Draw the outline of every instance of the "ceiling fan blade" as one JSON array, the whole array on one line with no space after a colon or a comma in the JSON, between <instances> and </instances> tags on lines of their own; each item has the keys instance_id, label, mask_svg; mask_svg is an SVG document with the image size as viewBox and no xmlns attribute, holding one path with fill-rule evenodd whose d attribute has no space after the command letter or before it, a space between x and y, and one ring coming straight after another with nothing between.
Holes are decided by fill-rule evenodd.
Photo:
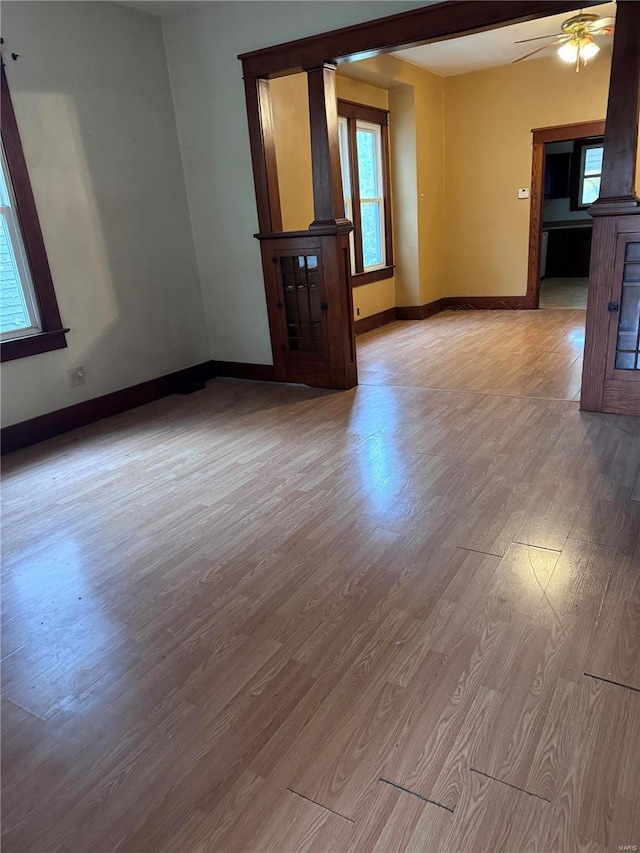
<instances>
[{"instance_id":1,"label":"ceiling fan blade","mask_svg":"<svg viewBox=\"0 0 640 853\"><path fill-rule=\"evenodd\" d=\"M590 28L596 29L613 27L615 24L615 18L611 17L606 17L595 20L591 23Z\"/></svg>"},{"instance_id":2,"label":"ceiling fan blade","mask_svg":"<svg viewBox=\"0 0 640 853\"><path fill-rule=\"evenodd\" d=\"M540 47L513 61L511 64L515 64L524 60L540 52L555 46L556 45L562 43L558 40L547 45Z\"/></svg>"},{"instance_id":3,"label":"ceiling fan blade","mask_svg":"<svg viewBox=\"0 0 640 853\"><path fill-rule=\"evenodd\" d=\"M547 35L515 41L514 44L526 43L529 42L547 38L551 38L558 37L565 34L559 33L556 33Z\"/></svg>"}]
</instances>

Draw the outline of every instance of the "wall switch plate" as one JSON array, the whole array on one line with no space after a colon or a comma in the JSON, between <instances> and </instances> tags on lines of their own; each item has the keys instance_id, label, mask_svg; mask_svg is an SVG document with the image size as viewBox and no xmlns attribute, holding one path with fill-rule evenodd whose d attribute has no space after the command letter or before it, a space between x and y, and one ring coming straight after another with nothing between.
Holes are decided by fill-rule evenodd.
<instances>
[{"instance_id":1,"label":"wall switch plate","mask_svg":"<svg viewBox=\"0 0 640 853\"><path fill-rule=\"evenodd\" d=\"M74 387L85 383L86 377L84 368L81 366L69 370L68 373L69 383L71 387Z\"/></svg>"},{"instance_id":2,"label":"wall switch plate","mask_svg":"<svg viewBox=\"0 0 640 853\"><path fill-rule=\"evenodd\" d=\"M356 315L359 316L360 316L360 308L357 308L356 311Z\"/></svg>"},{"instance_id":3,"label":"wall switch plate","mask_svg":"<svg viewBox=\"0 0 640 853\"><path fill-rule=\"evenodd\" d=\"M530 194L529 188L519 188L518 191L518 198L521 199L525 199L529 198Z\"/></svg>"}]
</instances>

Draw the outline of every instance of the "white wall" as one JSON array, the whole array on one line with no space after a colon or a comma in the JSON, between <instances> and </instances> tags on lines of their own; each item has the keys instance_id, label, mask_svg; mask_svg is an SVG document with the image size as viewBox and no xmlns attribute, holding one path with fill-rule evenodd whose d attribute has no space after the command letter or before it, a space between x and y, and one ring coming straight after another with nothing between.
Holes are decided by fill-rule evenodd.
<instances>
[{"instance_id":1,"label":"white wall","mask_svg":"<svg viewBox=\"0 0 640 853\"><path fill-rule=\"evenodd\" d=\"M205 361L210 357L160 21L155 17L107 2L8 2L1 3L5 57L13 50L20 55L16 63L8 59L6 69L63 321L69 327L68 348L6 363L2 367L2 423L7 425ZM67 369L81 365L86 368L87 384L73 389L68 386Z\"/></svg>"},{"instance_id":2,"label":"white wall","mask_svg":"<svg viewBox=\"0 0 640 853\"><path fill-rule=\"evenodd\" d=\"M248 137L241 64L236 58L238 54L274 44L427 5L423 2L324 0L317 2L204 2L193 12L165 18L163 25L201 281L209 327L212 358L271 364L272 360L258 243L251 236L258 228Z\"/></svg>"}]
</instances>

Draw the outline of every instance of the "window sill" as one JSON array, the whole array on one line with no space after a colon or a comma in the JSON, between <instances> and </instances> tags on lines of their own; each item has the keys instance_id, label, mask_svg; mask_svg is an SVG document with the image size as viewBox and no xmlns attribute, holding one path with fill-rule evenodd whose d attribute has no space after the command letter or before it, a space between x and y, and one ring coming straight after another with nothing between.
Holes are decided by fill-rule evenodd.
<instances>
[{"instance_id":1,"label":"window sill","mask_svg":"<svg viewBox=\"0 0 640 853\"><path fill-rule=\"evenodd\" d=\"M356 287L387 279L393 277L395 268L393 264L382 268L352 275L352 287Z\"/></svg>"},{"instance_id":2,"label":"window sill","mask_svg":"<svg viewBox=\"0 0 640 853\"><path fill-rule=\"evenodd\" d=\"M0 361L5 362L67 347L66 334L70 329L58 329L60 330L48 331L26 337L2 341L0 345Z\"/></svg>"}]
</instances>

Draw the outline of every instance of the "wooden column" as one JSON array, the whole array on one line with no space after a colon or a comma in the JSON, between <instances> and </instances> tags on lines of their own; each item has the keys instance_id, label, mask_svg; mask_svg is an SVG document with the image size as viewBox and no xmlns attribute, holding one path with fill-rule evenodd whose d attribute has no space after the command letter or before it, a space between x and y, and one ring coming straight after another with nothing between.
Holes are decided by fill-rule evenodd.
<instances>
[{"instance_id":1,"label":"wooden column","mask_svg":"<svg viewBox=\"0 0 640 853\"><path fill-rule=\"evenodd\" d=\"M345 219L338 136L338 119L335 77L336 65L326 63L318 67L307 69L308 81L314 202L314 221L309 228L324 227L332 225L351 226L349 220Z\"/></svg>"},{"instance_id":2,"label":"wooden column","mask_svg":"<svg viewBox=\"0 0 640 853\"><path fill-rule=\"evenodd\" d=\"M638 137L638 119L640 103L640 3L635 0L618 0L605 131L603 164L599 198L590 209L594 216L615 213L625 213L625 208L638 208L638 201L635 195L635 180Z\"/></svg>"},{"instance_id":3,"label":"wooden column","mask_svg":"<svg viewBox=\"0 0 640 853\"><path fill-rule=\"evenodd\" d=\"M635 194L635 179L638 136L638 116L640 101L640 4L632 0L618 0L605 131L603 167L599 199L588 209L594 218L593 229L581 398L581 409L589 411L640 413L640 378L634 370L620 380L612 366L610 341L615 339L619 322L618 300L613 294L619 294L621 283L617 252L620 234L637 231L640 204Z\"/></svg>"},{"instance_id":4,"label":"wooden column","mask_svg":"<svg viewBox=\"0 0 640 853\"><path fill-rule=\"evenodd\" d=\"M278 180L269 83L267 79L246 76L244 80L254 180L259 226L259 232L278 232L282 230L282 224Z\"/></svg>"}]
</instances>

